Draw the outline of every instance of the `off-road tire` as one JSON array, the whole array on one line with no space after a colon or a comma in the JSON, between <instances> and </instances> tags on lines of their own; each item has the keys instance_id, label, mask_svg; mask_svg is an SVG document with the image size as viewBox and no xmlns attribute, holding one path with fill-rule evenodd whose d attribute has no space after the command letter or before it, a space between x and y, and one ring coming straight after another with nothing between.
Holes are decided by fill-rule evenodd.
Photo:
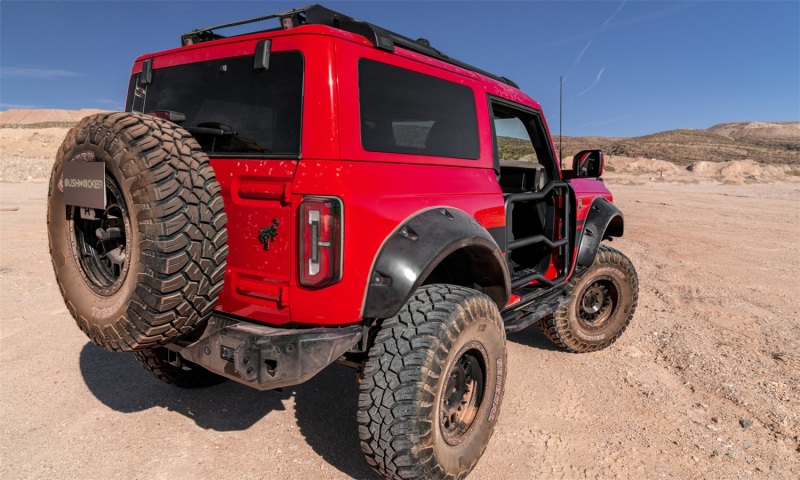
<instances>
[{"instance_id":1,"label":"off-road tire","mask_svg":"<svg viewBox=\"0 0 800 480\"><path fill-rule=\"evenodd\" d=\"M396 316L384 320L370 350L360 386L358 420L361 445L369 464L386 479L455 479L465 477L473 468L484 451L496 424L504 391L506 371L505 333L501 316L495 304L486 295L464 287L437 284L422 287L412 296ZM459 383L465 386L459 395Z\"/></svg>"},{"instance_id":2,"label":"off-road tire","mask_svg":"<svg viewBox=\"0 0 800 480\"><path fill-rule=\"evenodd\" d=\"M206 320L211 313L223 284L227 246L226 218L219 186L208 158L191 135L174 124L154 117L130 113L104 113L86 117L69 132L58 152L51 176L48 199L48 230L51 258L57 282L67 307L79 326L93 342L110 351L134 351L166 344L187 333ZM116 202L114 212L97 210L103 222L114 223L123 234L117 240L113 263L102 240L92 237L94 223L81 217L78 209L65 205L63 193L63 165L71 161L104 162L107 182L106 196Z\"/></svg>"},{"instance_id":3,"label":"off-road tire","mask_svg":"<svg viewBox=\"0 0 800 480\"><path fill-rule=\"evenodd\" d=\"M638 303L638 276L632 262L622 253L610 247L601 245L592 266L579 276L568 283L567 290L573 297L571 301L559 308L553 315L539 321L539 326L546 337L559 347L573 353L582 353L596 351L607 347L616 341L629 325ZM591 312L592 307L598 308L597 312Z\"/></svg>"},{"instance_id":4,"label":"off-road tire","mask_svg":"<svg viewBox=\"0 0 800 480\"><path fill-rule=\"evenodd\" d=\"M169 363L168 358L169 351L163 347L136 351L134 356L148 372L163 382L182 388L203 388L219 384L227 380L226 378L211 372L191 362L186 361L181 357L177 357L179 366Z\"/></svg>"}]
</instances>

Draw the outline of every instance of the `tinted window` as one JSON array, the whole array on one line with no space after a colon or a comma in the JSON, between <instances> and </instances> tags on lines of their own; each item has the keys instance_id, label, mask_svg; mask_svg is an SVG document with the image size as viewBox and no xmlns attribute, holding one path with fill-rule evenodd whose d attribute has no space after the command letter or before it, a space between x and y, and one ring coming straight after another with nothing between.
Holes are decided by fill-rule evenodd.
<instances>
[{"instance_id":1,"label":"tinted window","mask_svg":"<svg viewBox=\"0 0 800 480\"><path fill-rule=\"evenodd\" d=\"M547 134L540 116L504 105L492 102L492 109L494 120L495 144L497 159L501 161L518 161L542 164L550 170L554 169L555 163L550 147L550 138Z\"/></svg>"},{"instance_id":2,"label":"tinted window","mask_svg":"<svg viewBox=\"0 0 800 480\"><path fill-rule=\"evenodd\" d=\"M494 119L499 159L502 161L510 160L537 163L538 159L525 123L516 116L508 116L503 118L503 113L495 109L495 119Z\"/></svg>"},{"instance_id":3,"label":"tinted window","mask_svg":"<svg viewBox=\"0 0 800 480\"><path fill-rule=\"evenodd\" d=\"M229 58L153 70L153 82L146 86L138 85L138 74L132 78L127 109L146 113L157 110L170 110L184 114L187 120L180 125L192 133L207 153L217 156L272 156L298 156L300 152L301 118L303 83L303 58L299 52L283 52L270 55L269 70L254 70L252 56Z\"/></svg>"},{"instance_id":4,"label":"tinted window","mask_svg":"<svg viewBox=\"0 0 800 480\"><path fill-rule=\"evenodd\" d=\"M359 65L359 90L362 146L366 150L371 151L475 159L479 156L477 117L473 91L468 87L412 71L361 58Z\"/></svg>"}]
</instances>

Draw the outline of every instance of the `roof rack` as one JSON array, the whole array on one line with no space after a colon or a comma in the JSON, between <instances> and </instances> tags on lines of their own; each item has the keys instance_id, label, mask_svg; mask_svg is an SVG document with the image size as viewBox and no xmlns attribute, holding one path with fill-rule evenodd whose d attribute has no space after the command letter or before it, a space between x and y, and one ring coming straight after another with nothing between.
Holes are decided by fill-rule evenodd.
<instances>
[{"instance_id":1,"label":"roof rack","mask_svg":"<svg viewBox=\"0 0 800 480\"><path fill-rule=\"evenodd\" d=\"M316 4L275 14L194 30L181 36L181 44L185 46L220 39L225 37L214 32L216 30L279 18L283 29L289 29L303 25L325 25L363 36L375 47L393 53L395 45L483 75L519 89L516 83L505 77L499 76L452 58L440 51L430 46L430 42L422 38L414 40L360 20L336 12Z\"/></svg>"}]
</instances>

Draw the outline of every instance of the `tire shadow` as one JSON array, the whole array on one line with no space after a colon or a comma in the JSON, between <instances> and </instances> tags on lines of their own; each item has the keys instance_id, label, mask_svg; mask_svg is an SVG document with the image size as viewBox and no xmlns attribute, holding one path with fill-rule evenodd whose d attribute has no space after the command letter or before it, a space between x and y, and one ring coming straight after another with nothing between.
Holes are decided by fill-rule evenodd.
<instances>
[{"instance_id":1,"label":"tire shadow","mask_svg":"<svg viewBox=\"0 0 800 480\"><path fill-rule=\"evenodd\" d=\"M281 391L259 391L233 381L228 381L212 387L196 389L182 389L167 384L155 378L140 365L133 355L108 352L88 341L80 352L79 363L82 376L88 388L97 399L110 408L120 413L134 413L157 407L165 408L191 419L201 428L223 432L246 430L273 411L285 411L284 402L294 396L296 422L309 446L328 463L345 474L357 479L379 479L364 459L360 449L356 417L358 397L358 387L354 371L341 365L332 365L306 383Z\"/></svg>"},{"instance_id":2,"label":"tire shadow","mask_svg":"<svg viewBox=\"0 0 800 480\"><path fill-rule=\"evenodd\" d=\"M290 393L263 392L229 381L212 387L197 389L182 389L167 384L155 378L142 367L132 354L110 353L91 343L87 343L81 351L79 361L82 376L91 393L105 405L120 413L133 413L156 407L162 407L190 418L201 428L219 431L235 431L247 429L270 412L284 410L283 401L289 398Z\"/></svg>"},{"instance_id":3,"label":"tire shadow","mask_svg":"<svg viewBox=\"0 0 800 480\"><path fill-rule=\"evenodd\" d=\"M560 349L549 340L544 335L536 325L530 325L524 329L515 333L507 334L507 340L518 344L542 350L558 352L564 352Z\"/></svg>"},{"instance_id":4,"label":"tire shadow","mask_svg":"<svg viewBox=\"0 0 800 480\"><path fill-rule=\"evenodd\" d=\"M362 479L376 479L380 478L366 462L360 448L356 415L358 407L358 387L355 371L345 366L335 364L328 367L306 383L295 387L295 412L297 424L306 440L316 453L331 465L353 478Z\"/></svg>"}]
</instances>

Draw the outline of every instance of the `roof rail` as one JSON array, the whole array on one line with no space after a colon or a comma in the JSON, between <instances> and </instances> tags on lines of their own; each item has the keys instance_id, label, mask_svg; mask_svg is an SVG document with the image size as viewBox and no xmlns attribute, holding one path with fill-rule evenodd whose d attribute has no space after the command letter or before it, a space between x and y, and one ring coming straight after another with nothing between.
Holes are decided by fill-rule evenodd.
<instances>
[{"instance_id":1,"label":"roof rail","mask_svg":"<svg viewBox=\"0 0 800 480\"><path fill-rule=\"evenodd\" d=\"M423 39L414 40L360 20L336 12L317 4L275 14L199 29L181 35L181 44L185 46L218 39L226 37L215 34L214 30L254 23L279 18L283 29L288 29L303 25L325 25L363 36L375 47L393 53L395 45L483 75L519 89L516 83L507 78L493 74L450 57L431 46L427 40Z\"/></svg>"}]
</instances>

